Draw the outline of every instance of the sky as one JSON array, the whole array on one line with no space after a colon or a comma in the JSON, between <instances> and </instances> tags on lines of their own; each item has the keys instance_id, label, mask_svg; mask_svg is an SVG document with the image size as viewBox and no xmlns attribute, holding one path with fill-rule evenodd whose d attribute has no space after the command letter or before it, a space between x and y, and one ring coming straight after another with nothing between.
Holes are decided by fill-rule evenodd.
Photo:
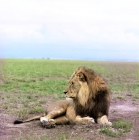
<instances>
[{"instance_id":1,"label":"sky","mask_svg":"<svg viewBox=\"0 0 139 140\"><path fill-rule=\"evenodd\" d=\"M139 61L139 1L137 0L4 0L0 2L0 58L41 58L64 59L98 60L131 61Z\"/></svg>"}]
</instances>

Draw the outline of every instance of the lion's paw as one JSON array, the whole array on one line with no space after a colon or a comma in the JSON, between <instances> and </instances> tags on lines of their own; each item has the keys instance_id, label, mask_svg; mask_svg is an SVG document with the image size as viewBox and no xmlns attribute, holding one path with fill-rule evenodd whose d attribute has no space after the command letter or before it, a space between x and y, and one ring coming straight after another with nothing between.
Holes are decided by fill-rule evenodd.
<instances>
[{"instance_id":1,"label":"lion's paw","mask_svg":"<svg viewBox=\"0 0 139 140\"><path fill-rule=\"evenodd\" d=\"M41 117L40 120L41 122L46 121L47 121L49 120L45 117Z\"/></svg>"},{"instance_id":2,"label":"lion's paw","mask_svg":"<svg viewBox=\"0 0 139 140\"><path fill-rule=\"evenodd\" d=\"M107 126L111 127L112 125L113 124L109 121L108 120L106 115L105 115L101 117L100 124L103 126Z\"/></svg>"},{"instance_id":3,"label":"lion's paw","mask_svg":"<svg viewBox=\"0 0 139 140\"><path fill-rule=\"evenodd\" d=\"M111 126L110 127L112 126L112 122L108 121L107 126Z\"/></svg>"},{"instance_id":4,"label":"lion's paw","mask_svg":"<svg viewBox=\"0 0 139 140\"><path fill-rule=\"evenodd\" d=\"M107 123L101 123L100 125L103 127L111 127L112 125L112 123L108 121Z\"/></svg>"},{"instance_id":5,"label":"lion's paw","mask_svg":"<svg viewBox=\"0 0 139 140\"><path fill-rule=\"evenodd\" d=\"M43 121L42 123L42 127L47 128L48 129L56 127L55 126L54 120L50 119L52 120L47 121Z\"/></svg>"},{"instance_id":6,"label":"lion's paw","mask_svg":"<svg viewBox=\"0 0 139 140\"><path fill-rule=\"evenodd\" d=\"M42 123L42 127L47 128L48 129L56 127L55 126L54 120L52 119L49 120L44 117L41 117L40 120Z\"/></svg>"},{"instance_id":7,"label":"lion's paw","mask_svg":"<svg viewBox=\"0 0 139 140\"><path fill-rule=\"evenodd\" d=\"M95 123L93 122L95 122L93 118L88 116L84 118L89 122Z\"/></svg>"}]
</instances>

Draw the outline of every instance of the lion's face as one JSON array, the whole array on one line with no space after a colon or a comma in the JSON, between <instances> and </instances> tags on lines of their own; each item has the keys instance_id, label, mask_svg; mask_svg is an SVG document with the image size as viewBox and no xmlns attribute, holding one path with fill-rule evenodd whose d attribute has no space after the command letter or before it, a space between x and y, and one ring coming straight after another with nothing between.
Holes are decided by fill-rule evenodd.
<instances>
[{"instance_id":1,"label":"lion's face","mask_svg":"<svg viewBox=\"0 0 139 140\"><path fill-rule=\"evenodd\" d=\"M65 89L64 92L66 95L66 97L71 98L77 98L77 96L80 90L81 86L81 84L77 76L73 77L69 82L68 85Z\"/></svg>"},{"instance_id":2,"label":"lion's face","mask_svg":"<svg viewBox=\"0 0 139 140\"><path fill-rule=\"evenodd\" d=\"M75 73L69 81L68 85L64 91L64 92L66 95L66 97L71 98L75 101L78 101L82 106L86 106L85 105L89 98L89 88L86 80L86 76L82 73L80 72L76 72L78 73ZM74 100L75 99L77 100Z\"/></svg>"}]
</instances>

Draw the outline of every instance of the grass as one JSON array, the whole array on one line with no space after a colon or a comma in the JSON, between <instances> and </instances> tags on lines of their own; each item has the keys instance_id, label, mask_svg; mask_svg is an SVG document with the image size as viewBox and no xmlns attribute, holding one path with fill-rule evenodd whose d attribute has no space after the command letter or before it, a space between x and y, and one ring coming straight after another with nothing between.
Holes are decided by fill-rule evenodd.
<instances>
[{"instance_id":1,"label":"grass","mask_svg":"<svg viewBox=\"0 0 139 140\"><path fill-rule=\"evenodd\" d=\"M117 129L122 129L124 133L125 132L129 132L131 129L133 124L131 124L133 123L126 120L121 119L117 120L115 123L114 121L113 127Z\"/></svg>"},{"instance_id":2,"label":"grass","mask_svg":"<svg viewBox=\"0 0 139 140\"><path fill-rule=\"evenodd\" d=\"M128 132L130 131L133 125L133 123L128 121L129 120L118 119L117 121L113 123L113 128L104 128L100 129L100 132L112 137L118 137L123 135L123 133Z\"/></svg>"},{"instance_id":3,"label":"grass","mask_svg":"<svg viewBox=\"0 0 139 140\"><path fill-rule=\"evenodd\" d=\"M109 136L114 137L118 137L123 135L123 132L121 130L117 131L113 130L109 128L104 128L100 130L100 133L103 133Z\"/></svg>"},{"instance_id":4,"label":"grass","mask_svg":"<svg viewBox=\"0 0 139 140\"><path fill-rule=\"evenodd\" d=\"M0 85L0 89L7 92L9 91L12 92L23 92L34 93L55 94L61 93L65 86L66 86L67 82L68 79L75 70L80 66L86 66L93 69L97 72L104 76L109 82L112 90L117 92L119 91L123 91L127 89L129 90L133 90L137 95L138 91L139 83L137 83L138 79L138 63L123 63L102 62L88 61L84 61L52 60L47 60L41 59L43 60L31 59L7 59L3 60L3 68L2 66L3 71L5 84Z\"/></svg>"},{"instance_id":5,"label":"grass","mask_svg":"<svg viewBox=\"0 0 139 140\"><path fill-rule=\"evenodd\" d=\"M29 114L27 109L22 109L24 110L20 110L18 113L18 117L21 119L25 119L28 118L28 114Z\"/></svg>"},{"instance_id":6,"label":"grass","mask_svg":"<svg viewBox=\"0 0 139 140\"><path fill-rule=\"evenodd\" d=\"M45 136L40 136L36 137L35 135L35 137L31 136L30 138L30 136L25 138L26 140L54 140L52 138L48 138L47 135ZM57 136L56 140L71 140L72 139L69 135L65 134L61 134ZM78 137L73 140L86 140L83 138ZM19 140L23 140L24 138L20 137Z\"/></svg>"}]
</instances>

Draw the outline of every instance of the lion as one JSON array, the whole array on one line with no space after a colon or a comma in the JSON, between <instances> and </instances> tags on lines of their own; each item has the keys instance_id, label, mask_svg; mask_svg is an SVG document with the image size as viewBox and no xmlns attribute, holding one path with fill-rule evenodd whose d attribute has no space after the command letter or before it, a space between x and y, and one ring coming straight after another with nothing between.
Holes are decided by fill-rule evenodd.
<instances>
[{"instance_id":1,"label":"lion","mask_svg":"<svg viewBox=\"0 0 139 140\"><path fill-rule=\"evenodd\" d=\"M45 113L23 121L17 120L13 123L16 124L23 123L31 121L36 119L40 119L42 126L46 128L51 128L56 126L54 125L66 124L87 123L85 122L97 123L104 126L104 125L111 126L112 124L108 119L108 115L111 97L111 95L109 87L107 83L104 78L95 72L93 70L86 67L79 67L71 76L67 86L64 91L64 92L66 96L69 100L60 100L50 104L47 108Z\"/></svg>"}]
</instances>

